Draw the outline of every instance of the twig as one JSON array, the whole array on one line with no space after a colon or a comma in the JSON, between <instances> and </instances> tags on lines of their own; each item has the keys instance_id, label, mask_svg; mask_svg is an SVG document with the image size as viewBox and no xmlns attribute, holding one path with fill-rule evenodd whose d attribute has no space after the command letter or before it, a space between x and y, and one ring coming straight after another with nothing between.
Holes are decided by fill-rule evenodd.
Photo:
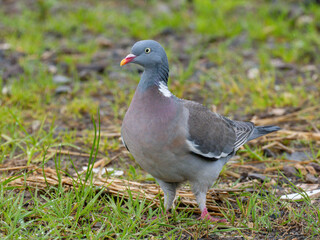
<instances>
[{"instance_id":1,"label":"twig","mask_svg":"<svg viewBox=\"0 0 320 240\"><path fill-rule=\"evenodd\" d=\"M227 171L224 171L225 174L229 176L235 177L236 178L240 178L241 175L233 172L231 171L225 170Z\"/></svg>"},{"instance_id":2,"label":"twig","mask_svg":"<svg viewBox=\"0 0 320 240\"><path fill-rule=\"evenodd\" d=\"M78 156L86 157L90 157L90 154L84 153L80 153L67 150L53 149L48 149L47 152L59 154L69 155Z\"/></svg>"},{"instance_id":3,"label":"twig","mask_svg":"<svg viewBox=\"0 0 320 240\"><path fill-rule=\"evenodd\" d=\"M265 173L278 170L283 170L284 166L285 165L281 165L279 166L267 168L264 170L264 174ZM312 160L308 160L310 161L295 162L297 163L288 164L288 166L293 166L297 164L298 163L302 165L303 164L308 164L314 161Z\"/></svg>"},{"instance_id":4,"label":"twig","mask_svg":"<svg viewBox=\"0 0 320 240\"><path fill-rule=\"evenodd\" d=\"M0 168L0 172L5 171L19 170L24 169L31 169L37 167L35 166L20 166L16 167L2 168Z\"/></svg>"},{"instance_id":5,"label":"twig","mask_svg":"<svg viewBox=\"0 0 320 240\"><path fill-rule=\"evenodd\" d=\"M316 133L320 133L320 131L317 127L316 124L315 124L311 121L308 120L307 122L310 124L315 131Z\"/></svg>"},{"instance_id":6,"label":"twig","mask_svg":"<svg viewBox=\"0 0 320 240\"><path fill-rule=\"evenodd\" d=\"M230 164L230 166L242 168L250 169L254 171L260 172L264 170L262 169L260 169L250 165L246 165L234 164Z\"/></svg>"},{"instance_id":7,"label":"twig","mask_svg":"<svg viewBox=\"0 0 320 240\"><path fill-rule=\"evenodd\" d=\"M114 133L110 132L102 132L99 134L103 137L107 137L111 138L120 137L121 135L121 133L119 132L112 132Z\"/></svg>"}]
</instances>

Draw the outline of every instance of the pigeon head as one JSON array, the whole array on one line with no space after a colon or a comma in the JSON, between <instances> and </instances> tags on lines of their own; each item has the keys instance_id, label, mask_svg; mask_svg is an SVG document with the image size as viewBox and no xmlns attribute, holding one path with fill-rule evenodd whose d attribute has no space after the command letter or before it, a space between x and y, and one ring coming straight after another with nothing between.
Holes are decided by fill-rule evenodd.
<instances>
[{"instance_id":1,"label":"pigeon head","mask_svg":"<svg viewBox=\"0 0 320 240\"><path fill-rule=\"evenodd\" d=\"M122 66L128 63L135 63L139 65L140 65L146 69L151 68L155 68L162 65L168 67L168 63L167 56L164 49L163 48L159 43L153 40L141 40L143 41L136 42L132 48L131 53L128 55L121 61L120 66Z\"/></svg>"}]
</instances>

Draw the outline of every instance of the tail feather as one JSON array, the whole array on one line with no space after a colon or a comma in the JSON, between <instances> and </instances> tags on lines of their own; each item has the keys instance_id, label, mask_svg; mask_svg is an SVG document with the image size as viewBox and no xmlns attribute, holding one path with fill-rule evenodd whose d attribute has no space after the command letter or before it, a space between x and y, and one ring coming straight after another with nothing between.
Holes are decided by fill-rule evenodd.
<instances>
[{"instance_id":1,"label":"tail feather","mask_svg":"<svg viewBox=\"0 0 320 240\"><path fill-rule=\"evenodd\" d=\"M279 131L281 128L277 126L256 126L247 141L250 141L257 138L270 133L277 131Z\"/></svg>"}]
</instances>

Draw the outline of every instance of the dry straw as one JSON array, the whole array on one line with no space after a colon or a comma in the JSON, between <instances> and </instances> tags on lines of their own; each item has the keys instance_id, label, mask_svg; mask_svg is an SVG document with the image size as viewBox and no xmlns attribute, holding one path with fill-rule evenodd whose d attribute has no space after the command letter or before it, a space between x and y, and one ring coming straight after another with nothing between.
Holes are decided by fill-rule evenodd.
<instances>
[{"instance_id":1,"label":"dry straw","mask_svg":"<svg viewBox=\"0 0 320 240\"><path fill-rule=\"evenodd\" d=\"M106 193L120 197L129 198L129 191L134 199L145 199L155 204L153 205L160 207L160 196L164 195L157 184L143 183L116 178L112 178L112 177L105 179L101 177L95 177L93 181L93 185L100 188L104 187ZM22 176L8 183L9 186L19 187L20 189L30 187L40 189L47 189L48 186L59 186L59 180L57 176L56 171L50 168L41 169L42 168L32 167L24 167L33 173L26 177ZM227 198L230 201L234 201L234 199L229 198L230 193L242 192L242 189L233 189L209 189L207 196L207 206L210 211L212 211L212 215L223 216L221 210L226 212L228 209L223 207L219 207L215 204L217 200L222 200ZM196 213L201 213L197 207L197 204L191 191L185 188L178 190L177 195L178 195L180 204L185 205L184 207L179 207L176 209L187 209L192 210ZM79 186L79 180L61 175L61 183L65 188L67 190ZM0 180L3 181L10 179L8 177ZM19 167L21 170L23 167Z\"/></svg>"}]
</instances>

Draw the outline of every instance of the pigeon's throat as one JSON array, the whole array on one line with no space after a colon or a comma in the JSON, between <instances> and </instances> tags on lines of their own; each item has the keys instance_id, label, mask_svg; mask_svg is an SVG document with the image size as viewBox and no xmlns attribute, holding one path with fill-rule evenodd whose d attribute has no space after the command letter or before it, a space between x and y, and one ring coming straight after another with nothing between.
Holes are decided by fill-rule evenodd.
<instances>
[{"instance_id":1,"label":"pigeon's throat","mask_svg":"<svg viewBox=\"0 0 320 240\"><path fill-rule=\"evenodd\" d=\"M160 66L155 66L151 68L145 68L145 69L141 77L138 87L141 91L144 91L150 88L150 87L164 85L166 88L168 81L169 73L169 69L167 66L163 65L158 65Z\"/></svg>"}]
</instances>

